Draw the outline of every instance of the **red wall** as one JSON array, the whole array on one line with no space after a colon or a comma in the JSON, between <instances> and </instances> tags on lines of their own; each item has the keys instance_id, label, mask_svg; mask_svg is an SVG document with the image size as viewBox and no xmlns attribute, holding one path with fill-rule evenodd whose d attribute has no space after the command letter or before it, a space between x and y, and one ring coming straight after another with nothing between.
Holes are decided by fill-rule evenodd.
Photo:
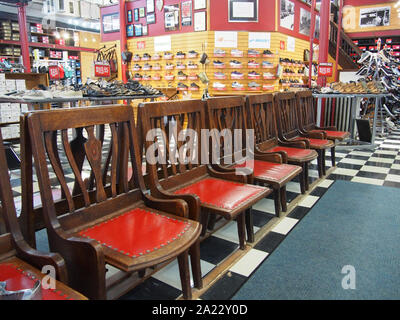
<instances>
[{"instance_id":1,"label":"red wall","mask_svg":"<svg viewBox=\"0 0 400 320\"><path fill-rule=\"evenodd\" d=\"M395 2L397 0L344 0L344 5L359 6L370 5L374 5L378 4L383 3Z\"/></svg>"},{"instance_id":2,"label":"red wall","mask_svg":"<svg viewBox=\"0 0 400 320\"><path fill-rule=\"evenodd\" d=\"M275 0L260 0L259 3L258 13L259 15L258 22L228 22L228 0L210 0L210 26L209 30L222 31L275 31Z\"/></svg>"}]
</instances>

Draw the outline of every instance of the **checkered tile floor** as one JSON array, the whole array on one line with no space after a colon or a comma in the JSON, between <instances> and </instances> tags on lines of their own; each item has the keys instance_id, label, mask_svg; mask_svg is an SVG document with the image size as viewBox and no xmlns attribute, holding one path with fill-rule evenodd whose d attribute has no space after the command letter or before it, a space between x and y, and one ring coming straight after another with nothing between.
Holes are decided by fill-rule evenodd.
<instances>
[{"instance_id":1,"label":"checkered tile floor","mask_svg":"<svg viewBox=\"0 0 400 320\"><path fill-rule=\"evenodd\" d=\"M223 300L230 299L257 267L261 263L277 248L287 235L325 193L335 180L347 180L360 183L365 183L400 188L400 130L391 131L389 137L376 139L377 148L373 150L365 149L343 150L337 150L336 155L337 168L331 168L330 152L327 152L326 164L330 174L322 179L318 179L316 159L310 166L310 183L314 183L311 192L301 196L299 181L292 181L287 186L287 196L289 204L289 213L280 218L276 218L274 214L274 203L271 197L263 199L253 206L255 231L265 230L265 226L272 226L254 245L249 246L241 257L225 269L222 273L218 273L217 281L206 281L214 284L197 294L199 299L210 300L219 299ZM201 263L203 278L209 277L216 268L228 260L234 254L238 252L238 246L236 222L231 222L227 224L223 221L218 221L216 227L223 226L201 243ZM120 299L165 299L169 300L179 298L181 294L181 288L177 263L172 262L143 283ZM13 171L10 175L17 207L20 200L20 177L18 171ZM47 243L39 243L38 247L47 251ZM109 275L116 271L110 266ZM39 191L35 181L34 190Z\"/></svg>"}]
</instances>

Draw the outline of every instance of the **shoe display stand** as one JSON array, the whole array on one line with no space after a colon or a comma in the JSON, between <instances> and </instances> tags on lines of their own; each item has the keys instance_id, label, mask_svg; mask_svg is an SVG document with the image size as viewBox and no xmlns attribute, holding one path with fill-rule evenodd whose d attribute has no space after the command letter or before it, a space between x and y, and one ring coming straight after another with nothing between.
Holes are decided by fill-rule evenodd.
<instances>
[{"instance_id":1,"label":"shoe display stand","mask_svg":"<svg viewBox=\"0 0 400 320\"><path fill-rule=\"evenodd\" d=\"M388 94L313 94L317 104L317 126L325 127L330 126L336 126L337 130L344 131L348 131L352 134L349 139L337 145L337 149L344 149L361 148L372 149L376 147L375 142L375 138L377 134L377 129L378 115L382 106L382 99L388 96ZM373 116L370 122L371 138L371 142L362 141L359 137L360 135L357 131L357 120L361 119L360 109L361 103L364 99L368 99L370 103L374 104Z\"/></svg>"}]
</instances>

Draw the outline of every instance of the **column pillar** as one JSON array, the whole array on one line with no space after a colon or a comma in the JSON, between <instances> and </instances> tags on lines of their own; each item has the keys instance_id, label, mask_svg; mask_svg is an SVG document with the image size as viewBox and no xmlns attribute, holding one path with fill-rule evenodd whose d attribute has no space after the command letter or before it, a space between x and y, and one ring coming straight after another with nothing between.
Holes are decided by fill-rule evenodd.
<instances>
[{"instance_id":1,"label":"column pillar","mask_svg":"<svg viewBox=\"0 0 400 320\"><path fill-rule=\"evenodd\" d=\"M329 42L330 20L330 0L321 0L320 15L320 28L319 51L319 63L324 63L328 62L329 48ZM326 86L326 77L322 77L318 76L318 80L317 81L318 85L322 86Z\"/></svg>"},{"instance_id":2,"label":"column pillar","mask_svg":"<svg viewBox=\"0 0 400 320\"><path fill-rule=\"evenodd\" d=\"M18 21L20 29L20 35L21 51L23 59L23 64L25 68L25 73L30 73L31 71L30 57L29 50L28 32L27 29L26 8L27 4L25 3L17 3L18 13Z\"/></svg>"},{"instance_id":3,"label":"column pillar","mask_svg":"<svg viewBox=\"0 0 400 320\"><path fill-rule=\"evenodd\" d=\"M119 9L120 29L120 41L121 61L121 68L122 80L125 84L126 83L128 79L127 74L127 64L122 61L122 52L126 50L125 49L127 44L126 23L125 0L119 0Z\"/></svg>"}]
</instances>

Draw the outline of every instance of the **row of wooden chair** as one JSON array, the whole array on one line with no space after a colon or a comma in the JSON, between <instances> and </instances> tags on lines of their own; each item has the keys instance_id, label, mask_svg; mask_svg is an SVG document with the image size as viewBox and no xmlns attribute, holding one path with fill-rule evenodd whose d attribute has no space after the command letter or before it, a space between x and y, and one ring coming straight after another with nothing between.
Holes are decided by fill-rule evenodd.
<instances>
[{"instance_id":1,"label":"row of wooden chair","mask_svg":"<svg viewBox=\"0 0 400 320\"><path fill-rule=\"evenodd\" d=\"M22 140L21 144L23 208L20 221L28 242L34 246L34 232L42 225L46 226L51 251L59 253L65 261L69 286L91 299L103 299L107 297L106 264L112 265L131 275L137 273L143 278L146 270L178 258L183 294L184 298L191 298L190 277L188 263L189 254L195 287L202 288L199 244L208 229L212 229L217 216L237 221L240 249L245 248L246 236L249 242L254 241L251 207L254 203L274 192L276 213L286 210L285 184L299 175L302 193L308 189L308 164L319 156L319 165L324 161L324 154L308 148L313 145L322 150L311 138L304 138L310 132L300 131L298 112L304 107L300 99L307 101L307 108L313 108L309 95L269 94L240 97L212 98L207 101L195 100L147 103L140 106L136 129L132 109L125 106L109 106L33 112L21 118ZM246 129L254 129L255 147L251 154L253 171L241 175L235 174L241 163L225 164L226 157L231 155L223 153L224 136L213 140L221 151L220 163L202 164L195 160L202 152L202 129L243 129L242 141L246 140ZM32 153L40 189L42 206L33 208L32 171ZM155 156L169 159L166 163L154 162L147 156L145 169L142 162L143 157L151 147L156 147ZM311 118L307 112L306 124L313 137L326 138L327 133L309 123ZM176 151L186 144L195 152L184 162L180 161ZM61 187L61 199L55 199L49 167ZM196 133L196 137L185 136L181 140L177 135L183 129ZM81 176L84 164L90 168L90 175L86 180ZM74 174L73 187L69 186L66 171ZM106 130L110 132L110 145L104 143ZM333 148L335 144L328 142L323 146ZM299 136L293 135L293 130L299 130ZM239 150L242 157L247 150L243 149ZM153 128L157 134L149 136ZM132 287L128 286L124 287L125 292ZM75 137L69 139L73 130Z\"/></svg>"}]
</instances>

